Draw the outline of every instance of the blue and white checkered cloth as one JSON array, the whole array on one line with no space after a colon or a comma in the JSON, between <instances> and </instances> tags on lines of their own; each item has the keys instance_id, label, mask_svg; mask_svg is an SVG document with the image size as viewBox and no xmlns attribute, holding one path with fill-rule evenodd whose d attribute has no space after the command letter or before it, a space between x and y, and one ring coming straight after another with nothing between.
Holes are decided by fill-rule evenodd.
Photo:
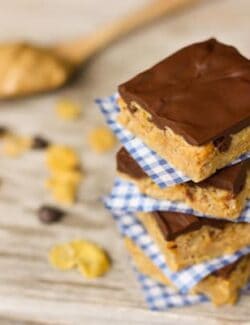
<instances>
[{"instance_id":1,"label":"blue and white checkered cloth","mask_svg":"<svg viewBox=\"0 0 250 325\"><path fill-rule=\"evenodd\" d=\"M132 213L142 211L140 212L163 211L168 211L177 212L194 215L200 217L212 217L203 214L190 208L185 204L180 202L176 202L167 200L158 200L141 193L136 185L128 181L117 178L112 189L110 194L104 198L104 202L106 207L114 213ZM240 217L233 222L250 222L250 200L248 200L245 208L242 212Z\"/></svg>"},{"instance_id":2,"label":"blue and white checkered cloth","mask_svg":"<svg viewBox=\"0 0 250 325\"><path fill-rule=\"evenodd\" d=\"M207 297L203 295L199 295L183 294L172 288L168 286L159 283L147 276L137 271L136 270L137 277L144 294L147 303L150 309L156 311L163 311L175 307L181 307L188 306L200 303L210 301Z\"/></svg>"},{"instance_id":3,"label":"blue and white checkered cloth","mask_svg":"<svg viewBox=\"0 0 250 325\"><path fill-rule=\"evenodd\" d=\"M226 255L210 260L206 262L194 265L177 272L172 271L168 266L163 255L160 251L158 247L154 242L138 219L132 214L113 214L113 216L116 221L121 234L131 239L144 253L165 275L180 291L182 293L186 293L204 278L213 272L227 265L235 262L241 257L250 253L250 246L244 248L231 255Z\"/></svg>"},{"instance_id":4,"label":"blue and white checkered cloth","mask_svg":"<svg viewBox=\"0 0 250 325\"><path fill-rule=\"evenodd\" d=\"M175 285L181 291L177 291L161 284L138 272L137 276L143 290L149 306L152 310L165 310L172 307L176 307L185 306L208 301L208 298L202 295L189 295L187 292L205 277L215 271L223 267L236 261L241 257L250 253L250 247L247 247L234 254L221 257L190 267L178 272L172 272L166 264L163 256L140 222L130 213L124 213L124 212L139 211L166 210L166 201L153 202L149 197L141 197L140 193L136 193L135 189L130 188L131 192L126 194L122 193L123 189L118 190L106 198L105 202L107 207L111 210L122 234L130 238ZM117 103L117 94L104 99L100 99L96 100L107 122L110 127L127 150L154 182L163 188L191 180L181 172L176 170L143 143L140 139L133 136L133 134L124 128L116 121L119 110ZM250 158L250 153L239 158L235 163ZM185 213L193 213L193 210L186 207ZM126 196L127 208L124 208L124 195ZM250 287L244 290L249 293ZM176 207L171 208L176 210ZM123 214L119 213L123 211Z\"/></svg>"},{"instance_id":5,"label":"blue and white checkered cloth","mask_svg":"<svg viewBox=\"0 0 250 325\"><path fill-rule=\"evenodd\" d=\"M186 182L191 179L186 176L181 172L175 169L165 160L160 157L157 153L152 150L147 146L138 138L134 136L131 132L127 130L117 122L117 116L120 110L117 102L118 94L102 99L97 99L96 102L100 108L102 113L104 116L107 123L111 129L116 135L122 144L130 154L137 162L141 167L155 183L162 188ZM236 163L243 160L250 158L250 152L243 155L233 163Z\"/></svg>"},{"instance_id":6,"label":"blue and white checkered cloth","mask_svg":"<svg viewBox=\"0 0 250 325\"><path fill-rule=\"evenodd\" d=\"M145 299L149 307L153 311L165 311L170 308L177 307L181 307L188 306L209 301L208 297L204 295L196 295L184 294L168 286L164 285L141 273L136 270L137 278L144 294ZM250 295L250 282L245 288L241 290L241 293L245 295Z\"/></svg>"}]
</instances>

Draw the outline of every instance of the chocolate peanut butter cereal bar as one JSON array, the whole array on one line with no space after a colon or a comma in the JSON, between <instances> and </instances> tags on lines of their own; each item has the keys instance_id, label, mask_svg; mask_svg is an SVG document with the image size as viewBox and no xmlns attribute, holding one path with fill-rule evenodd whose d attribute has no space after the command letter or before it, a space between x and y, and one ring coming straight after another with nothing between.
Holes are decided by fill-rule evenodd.
<instances>
[{"instance_id":1,"label":"chocolate peanut butter cereal bar","mask_svg":"<svg viewBox=\"0 0 250 325\"><path fill-rule=\"evenodd\" d=\"M250 149L250 61L239 53L236 48L217 42L214 38L204 42L191 45L182 49L151 68L141 73L132 79L119 86L119 104L121 111L119 115L119 122L137 136L141 138L145 143L176 168L180 170L195 182L205 179Z\"/></svg>"},{"instance_id":2,"label":"chocolate peanut butter cereal bar","mask_svg":"<svg viewBox=\"0 0 250 325\"><path fill-rule=\"evenodd\" d=\"M204 214L221 218L233 219L238 218L245 206L248 198L250 198L250 160L244 161L236 165L224 168L214 174L205 180L197 183L192 182L192 181L166 188L161 188L156 184L150 178L123 147L117 154L117 170L120 176L136 184L141 192L157 199L184 202L192 208Z\"/></svg>"},{"instance_id":3,"label":"chocolate peanut butter cereal bar","mask_svg":"<svg viewBox=\"0 0 250 325\"><path fill-rule=\"evenodd\" d=\"M200 218L186 214L171 212L162 212L158 211L150 213L137 213L137 217L144 225L146 229L155 241L164 255L168 265L173 271L177 271L189 266L196 264L224 255L233 253L246 246L250 245L250 224L246 223L235 223L223 220L207 218Z\"/></svg>"},{"instance_id":4,"label":"chocolate peanut butter cereal bar","mask_svg":"<svg viewBox=\"0 0 250 325\"><path fill-rule=\"evenodd\" d=\"M213 273L205 278L194 287L190 293L199 294L203 294L210 298L214 305L235 304L239 295L239 290L245 286L250 278L250 256L248 255L240 259L236 262L221 269ZM142 273L167 286L174 286L171 282L160 269L155 266L155 265L131 239L125 238L126 247L134 262L138 270Z\"/></svg>"}]
</instances>

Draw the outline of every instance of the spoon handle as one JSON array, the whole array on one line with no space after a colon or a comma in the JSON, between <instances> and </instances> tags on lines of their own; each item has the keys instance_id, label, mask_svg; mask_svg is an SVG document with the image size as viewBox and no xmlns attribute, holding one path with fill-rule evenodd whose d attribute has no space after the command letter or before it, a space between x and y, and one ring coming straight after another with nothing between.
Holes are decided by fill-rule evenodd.
<instances>
[{"instance_id":1,"label":"spoon handle","mask_svg":"<svg viewBox=\"0 0 250 325\"><path fill-rule=\"evenodd\" d=\"M181 8L198 0L152 0L149 4L122 18L99 29L92 34L84 38L58 45L55 50L58 54L77 64L79 64L87 59L119 38L144 25L173 11Z\"/></svg>"}]
</instances>

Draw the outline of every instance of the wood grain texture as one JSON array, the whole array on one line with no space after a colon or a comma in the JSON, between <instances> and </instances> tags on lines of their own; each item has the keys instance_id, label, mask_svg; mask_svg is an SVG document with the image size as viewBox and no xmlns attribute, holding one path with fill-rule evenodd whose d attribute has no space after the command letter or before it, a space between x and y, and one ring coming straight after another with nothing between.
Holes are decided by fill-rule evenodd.
<instances>
[{"instance_id":1,"label":"wood grain texture","mask_svg":"<svg viewBox=\"0 0 250 325\"><path fill-rule=\"evenodd\" d=\"M249 297L244 297L236 308L228 307L217 309L207 304L181 309L173 309L165 313L155 313L148 311L137 283L131 270L126 253L115 226L98 198L110 188L114 174L114 153L100 156L90 151L86 139L88 133L93 127L104 123L93 102L94 97L111 94L119 83L168 54L188 43L214 36L223 41L235 44L245 54L249 56L250 51L249 32L250 4L249 0L209 0L202 5L166 19L142 31L138 32L108 49L94 59L84 70L77 83L54 94L17 101L0 103L0 124L6 124L18 132L25 134L42 134L55 142L74 146L80 153L86 173L86 177L79 195L79 201L74 207L67 209L68 214L61 223L50 226L41 225L36 216L36 209L43 203L52 202L43 185L46 174L43 153L29 153L18 160L11 160L1 156L0 161L0 256L0 324L163 324L173 325L178 324L250 324ZM50 0L14 0L1 2L0 19L1 23L0 40L24 38L46 43L77 36L92 31L95 27L147 1L119 0ZM110 252L113 262L113 268L105 278L87 282L76 272L59 272L49 267L47 261L47 252L54 243L73 239L74 238L85 238L93 240L101 244ZM60 97L70 97L82 104L84 108L84 117L75 123L66 123L58 120L53 109L56 102Z\"/></svg>"}]
</instances>

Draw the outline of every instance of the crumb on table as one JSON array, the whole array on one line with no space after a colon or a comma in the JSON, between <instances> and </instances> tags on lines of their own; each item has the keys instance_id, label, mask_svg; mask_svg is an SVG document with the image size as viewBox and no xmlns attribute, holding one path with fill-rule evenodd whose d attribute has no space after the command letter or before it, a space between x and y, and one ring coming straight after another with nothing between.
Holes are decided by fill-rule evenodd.
<instances>
[{"instance_id":1,"label":"crumb on table","mask_svg":"<svg viewBox=\"0 0 250 325\"><path fill-rule=\"evenodd\" d=\"M55 245L49 253L49 260L51 265L56 268L60 270L67 270L71 269L76 265L75 252L73 248L70 244L71 243L66 243L64 244Z\"/></svg>"},{"instance_id":2,"label":"crumb on table","mask_svg":"<svg viewBox=\"0 0 250 325\"><path fill-rule=\"evenodd\" d=\"M81 181L83 177L83 173L80 167L80 160L78 155L75 150L69 147L56 145L51 145L47 150L46 156L46 160L47 166L50 172L50 175L46 182L46 186L50 191L56 201L62 203L69 204L73 204L76 198L76 195Z\"/></svg>"},{"instance_id":3,"label":"crumb on table","mask_svg":"<svg viewBox=\"0 0 250 325\"><path fill-rule=\"evenodd\" d=\"M79 118L81 114L81 107L72 101L67 99L63 99L57 103L56 110L58 117L59 117L64 120L71 121L75 120Z\"/></svg>"},{"instance_id":4,"label":"crumb on table","mask_svg":"<svg viewBox=\"0 0 250 325\"><path fill-rule=\"evenodd\" d=\"M112 150L115 146L117 142L115 137L114 135L109 128L102 126L103 127L98 127L92 130L89 135L89 144L91 148L95 151L99 153L103 153Z\"/></svg>"},{"instance_id":5,"label":"crumb on table","mask_svg":"<svg viewBox=\"0 0 250 325\"><path fill-rule=\"evenodd\" d=\"M49 260L52 266L60 270L68 270L73 268L77 268L82 275L87 278L95 278L99 277L103 275L109 270L111 266L110 259L107 254L106 251L96 244L89 241L83 240L74 240L68 243L56 245L53 247L49 253Z\"/></svg>"},{"instance_id":6,"label":"crumb on table","mask_svg":"<svg viewBox=\"0 0 250 325\"><path fill-rule=\"evenodd\" d=\"M30 138L21 136L14 134L7 134L3 139L3 143L2 150L3 154L9 157L16 158L20 156L30 149L31 147L32 142Z\"/></svg>"},{"instance_id":7,"label":"crumb on table","mask_svg":"<svg viewBox=\"0 0 250 325\"><path fill-rule=\"evenodd\" d=\"M78 186L73 183L69 182L62 181L59 179L53 178L53 176L47 180L45 185L47 189L49 189L55 200L60 203L68 204L72 204L75 202Z\"/></svg>"},{"instance_id":8,"label":"crumb on table","mask_svg":"<svg viewBox=\"0 0 250 325\"><path fill-rule=\"evenodd\" d=\"M67 146L53 145L51 145L48 149L46 155L46 159L47 165L50 171L54 171L56 172L59 170L68 170L73 168L73 169L77 168L80 164L80 161L78 155L75 150Z\"/></svg>"}]
</instances>

